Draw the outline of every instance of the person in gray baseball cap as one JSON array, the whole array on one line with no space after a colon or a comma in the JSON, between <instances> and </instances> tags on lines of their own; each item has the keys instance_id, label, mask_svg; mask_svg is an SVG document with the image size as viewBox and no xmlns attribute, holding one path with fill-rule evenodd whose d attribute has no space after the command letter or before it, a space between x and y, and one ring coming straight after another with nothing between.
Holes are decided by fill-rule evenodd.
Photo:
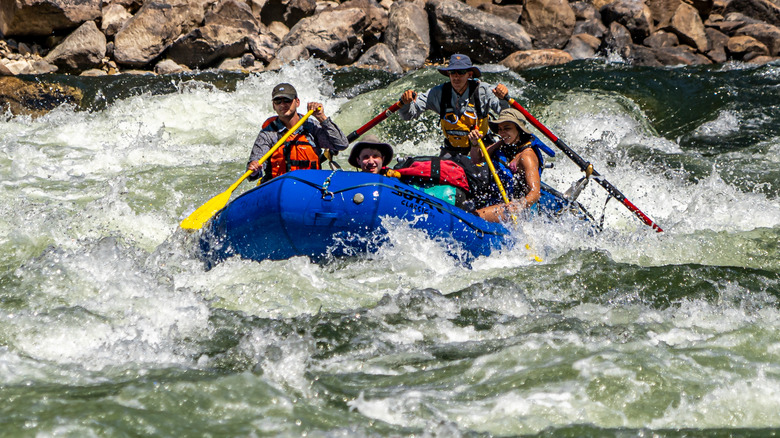
<instances>
[{"instance_id":1,"label":"person in gray baseball cap","mask_svg":"<svg viewBox=\"0 0 780 438\"><path fill-rule=\"evenodd\" d=\"M434 87L424 93L418 93L410 89L404 92L401 97L403 105L399 110L399 115L405 120L418 119L427 109L440 114L440 123L445 139L441 154L469 154L470 148L468 137L469 131L478 130L484 135L489 131L488 121L490 112L497 114L503 109L509 106L505 99L509 96L506 85L499 84L494 88L478 79L481 75L481 71L473 65L471 59L466 54L453 54L450 58L447 66L437 69L441 74L448 77L449 81Z\"/></svg>"},{"instance_id":2,"label":"person in gray baseball cap","mask_svg":"<svg viewBox=\"0 0 780 438\"><path fill-rule=\"evenodd\" d=\"M259 163L259 159L265 155L289 129L299 122L303 115L298 112L300 101L295 87L288 83L280 83L274 87L271 93L272 104L276 115L268 118L262 125L262 129L254 143L246 169L255 172L248 178L253 181L262 176L264 181L294 170L303 169L320 169L329 152L334 155L348 147L349 142L341 130L325 113L322 104L318 102L308 102L307 107L308 111L315 110L312 114L294 134L287 138L284 144L275 151L265 163Z\"/></svg>"}]
</instances>

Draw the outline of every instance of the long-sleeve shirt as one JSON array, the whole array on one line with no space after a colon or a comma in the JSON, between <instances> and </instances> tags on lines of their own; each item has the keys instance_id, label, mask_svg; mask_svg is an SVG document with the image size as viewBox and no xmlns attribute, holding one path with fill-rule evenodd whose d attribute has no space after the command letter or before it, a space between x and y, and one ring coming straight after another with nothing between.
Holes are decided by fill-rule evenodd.
<instances>
[{"instance_id":1,"label":"long-sleeve shirt","mask_svg":"<svg viewBox=\"0 0 780 438\"><path fill-rule=\"evenodd\" d=\"M307 119L297 132L304 131L308 140L313 146L319 156L326 149L338 152L346 149L349 145L347 138L338 126L329 117L321 123L317 120L312 118ZM247 166L253 161L259 160L270 150L287 131L287 127L281 126L280 129L268 131L263 130L258 135L254 143ZM257 172L249 177L251 181L261 176L269 164L268 159L263 165L263 172Z\"/></svg>"},{"instance_id":2,"label":"long-sleeve shirt","mask_svg":"<svg viewBox=\"0 0 780 438\"><path fill-rule=\"evenodd\" d=\"M418 94L416 99L408 104L401 107L398 112L401 117L405 120L417 119L424 111L430 110L440 115L441 111L442 90L445 84L441 84L432 88L427 92ZM500 113L501 110L509 107L507 102L498 99L492 91L492 86L484 82L479 81L477 93L481 106L488 109L496 114ZM468 89L460 96L454 89L451 95L450 107L455 109L455 115L460 118L469 101Z\"/></svg>"}]
</instances>

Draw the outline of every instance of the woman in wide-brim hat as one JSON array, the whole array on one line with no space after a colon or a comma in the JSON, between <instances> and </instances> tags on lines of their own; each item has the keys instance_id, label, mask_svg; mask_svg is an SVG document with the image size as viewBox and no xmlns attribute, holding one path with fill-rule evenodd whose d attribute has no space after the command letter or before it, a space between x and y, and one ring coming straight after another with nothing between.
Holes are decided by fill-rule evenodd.
<instances>
[{"instance_id":1,"label":"woman in wide-brim hat","mask_svg":"<svg viewBox=\"0 0 780 438\"><path fill-rule=\"evenodd\" d=\"M498 173L507 194L512 199L510 205L505 205L502 199L493 199L490 206L477 210L478 215L489 221L499 221L520 210L531 207L541 198L541 183L540 172L541 166L540 155L534 146L533 141L534 137L526 127L526 121L523 115L517 110L513 108L502 110L496 120L490 122L491 130L499 135L500 140L486 148ZM470 156L474 162L479 163L486 161L477 140L482 136L477 132L472 132L469 136L472 146ZM505 165L512 173L498 171L500 163Z\"/></svg>"},{"instance_id":2,"label":"woman in wide-brim hat","mask_svg":"<svg viewBox=\"0 0 780 438\"><path fill-rule=\"evenodd\" d=\"M392 146L386 143L380 142L378 138L372 135L366 135L362 141L356 143L351 150L348 160L349 164L365 172L381 174L386 174L387 170L387 166L391 161L394 154Z\"/></svg>"}]
</instances>

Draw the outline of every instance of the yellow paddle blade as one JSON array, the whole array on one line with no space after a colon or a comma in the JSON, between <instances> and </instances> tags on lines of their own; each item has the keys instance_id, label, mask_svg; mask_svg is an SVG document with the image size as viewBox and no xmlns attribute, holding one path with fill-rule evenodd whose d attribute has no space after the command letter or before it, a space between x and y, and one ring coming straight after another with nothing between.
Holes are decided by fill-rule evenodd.
<instances>
[{"instance_id":1,"label":"yellow paddle blade","mask_svg":"<svg viewBox=\"0 0 780 438\"><path fill-rule=\"evenodd\" d=\"M212 198L197 209L180 223L180 227L184 229L193 230L201 229L206 222L208 222L215 213L225 207L230 199L232 193L253 171L250 170L245 173L232 185L224 192L217 195Z\"/></svg>"}]
</instances>

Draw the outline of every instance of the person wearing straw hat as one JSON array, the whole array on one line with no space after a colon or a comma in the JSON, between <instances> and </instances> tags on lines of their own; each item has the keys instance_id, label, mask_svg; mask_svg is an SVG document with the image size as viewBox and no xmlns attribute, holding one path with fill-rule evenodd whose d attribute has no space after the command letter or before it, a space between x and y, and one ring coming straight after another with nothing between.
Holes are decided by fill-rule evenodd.
<instances>
[{"instance_id":1,"label":"person wearing straw hat","mask_svg":"<svg viewBox=\"0 0 780 438\"><path fill-rule=\"evenodd\" d=\"M491 130L497 133L500 140L486 148L509 198L511 206L504 204L502 199L496 196L492 196L484 202L489 206L477 210L478 215L489 221L498 221L507 216L507 208L514 214L523 209L533 208L541 196L541 173L543 169L543 160L542 151L551 156L556 153L541 142L527 129L525 117L517 109L509 108L500 112L499 117L494 121L490 121ZM472 161L479 163L486 161L481 149L477 144L481 134L475 130L468 135L472 146L470 154Z\"/></svg>"},{"instance_id":2,"label":"person wearing straw hat","mask_svg":"<svg viewBox=\"0 0 780 438\"><path fill-rule=\"evenodd\" d=\"M437 69L441 74L448 77L449 81L434 87L424 93L416 93L411 89L404 92L401 98L403 105L399 110L399 115L405 120L418 119L427 109L440 114L440 123L445 139L441 154L469 154L470 150L468 135L470 131L477 130L484 135L489 131L488 118L491 111L495 114L508 107L507 98L508 90L505 85L499 84L494 88L478 79L481 75L481 71L473 65L470 58L463 54L452 54L447 66Z\"/></svg>"},{"instance_id":3,"label":"person wearing straw hat","mask_svg":"<svg viewBox=\"0 0 780 438\"><path fill-rule=\"evenodd\" d=\"M320 165L326 159L325 150L336 153L347 148L349 143L346 137L340 129L324 112L322 104L318 102L310 102L306 105L309 111L314 110L310 118L274 152L270 159L261 165L259 161L284 134L301 119L302 115L297 110L300 104L296 89L290 83L280 83L273 88L271 96L273 108L277 115L269 118L262 124L262 129L254 143L247 166L247 170L254 170L249 180L255 180L262 176L264 182L282 174L299 169L320 169Z\"/></svg>"},{"instance_id":4,"label":"person wearing straw hat","mask_svg":"<svg viewBox=\"0 0 780 438\"><path fill-rule=\"evenodd\" d=\"M370 135L366 135L362 140L354 144L350 153L348 160L349 164L365 172L385 175L389 172L393 172L392 169L388 169L387 166L391 161L394 154L393 149L389 144L380 142L376 136Z\"/></svg>"}]
</instances>

